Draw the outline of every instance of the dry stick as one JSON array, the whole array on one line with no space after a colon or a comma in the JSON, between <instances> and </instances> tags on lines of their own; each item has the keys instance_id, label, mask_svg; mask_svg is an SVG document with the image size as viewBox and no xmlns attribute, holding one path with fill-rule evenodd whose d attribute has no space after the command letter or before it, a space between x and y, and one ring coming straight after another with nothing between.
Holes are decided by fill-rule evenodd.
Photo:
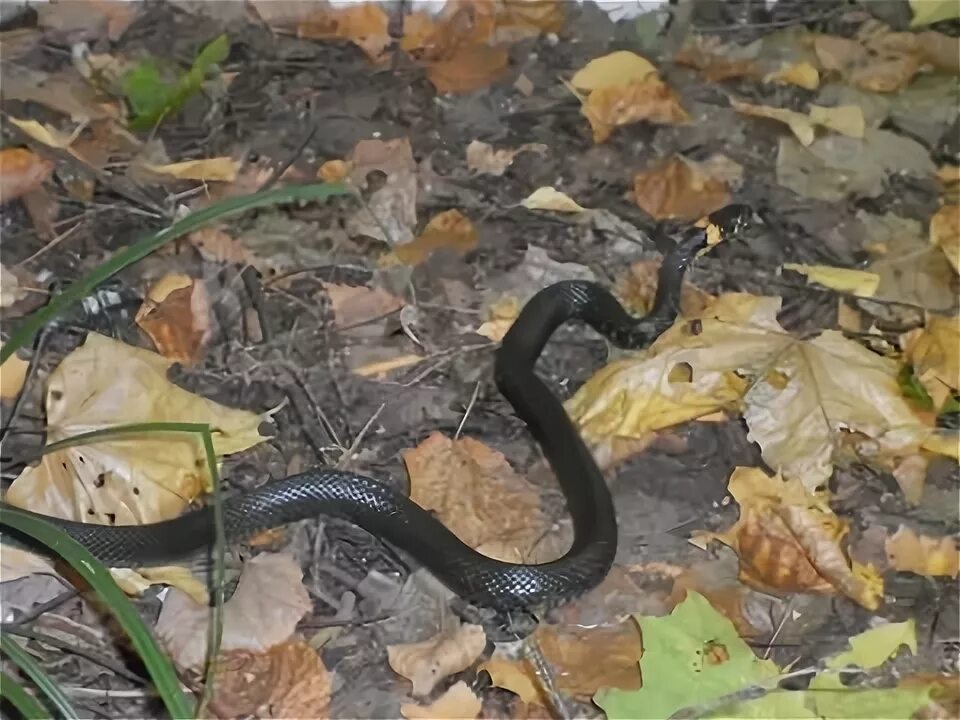
<instances>
[{"instance_id":1,"label":"dry stick","mask_svg":"<svg viewBox=\"0 0 960 720\"><path fill-rule=\"evenodd\" d=\"M32 255L13 266L16 268L20 268L37 258L61 242L69 237L84 224L82 220L70 228L62 233L56 236Z\"/></svg>"},{"instance_id":2,"label":"dry stick","mask_svg":"<svg viewBox=\"0 0 960 720\"><path fill-rule=\"evenodd\" d=\"M481 382L477 381L470 400L454 436L454 440L459 439L460 435L467 420L478 398Z\"/></svg>"},{"instance_id":3,"label":"dry stick","mask_svg":"<svg viewBox=\"0 0 960 720\"><path fill-rule=\"evenodd\" d=\"M379 407L371 416L359 432L350 447L344 453L334 467L340 470L346 469L349 465L350 461L360 445L370 428L385 408L386 403L382 403Z\"/></svg>"},{"instance_id":4,"label":"dry stick","mask_svg":"<svg viewBox=\"0 0 960 720\"><path fill-rule=\"evenodd\" d=\"M5 439L10 429L16 421L22 407L24 397L27 395L27 389L35 376L46 339L53 325L48 325L38 335L23 386L15 398L14 403L7 421L0 430L0 442Z\"/></svg>"}]
</instances>

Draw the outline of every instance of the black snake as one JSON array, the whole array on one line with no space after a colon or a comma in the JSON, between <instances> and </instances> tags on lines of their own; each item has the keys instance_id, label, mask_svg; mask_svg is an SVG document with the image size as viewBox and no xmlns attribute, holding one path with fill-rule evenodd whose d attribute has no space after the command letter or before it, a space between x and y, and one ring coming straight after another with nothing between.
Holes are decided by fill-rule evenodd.
<instances>
[{"instance_id":1,"label":"black snake","mask_svg":"<svg viewBox=\"0 0 960 720\"><path fill-rule=\"evenodd\" d=\"M603 286L589 281L563 281L539 291L526 304L504 338L495 356L495 383L543 449L565 495L574 530L574 541L565 556L539 565L513 564L488 558L463 543L435 517L400 492L379 481L346 470L314 469L266 484L251 492L228 497L222 504L227 543L241 542L266 529L320 515L341 517L410 554L464 601L478 607L510 612L556 606L598 585L607 575L617 550L617 522L611 496L603 475L561 403L534 372L535 363L553 332L566 321L578 319L587 323L619 347L640 348L649 344L673 323L678 315L682 281L690 262L707 243L707 229L692 226L664 257L653 308L644 318L633 318ZM214 544L213 512L208 506L168 521L145 525L107 526L45 517L82 544L103 563L114 568L166 564ZM708 217L709 223L724 234L735 233L753 215L747 207L732 204Z\"/></svg>"}]
</instances>

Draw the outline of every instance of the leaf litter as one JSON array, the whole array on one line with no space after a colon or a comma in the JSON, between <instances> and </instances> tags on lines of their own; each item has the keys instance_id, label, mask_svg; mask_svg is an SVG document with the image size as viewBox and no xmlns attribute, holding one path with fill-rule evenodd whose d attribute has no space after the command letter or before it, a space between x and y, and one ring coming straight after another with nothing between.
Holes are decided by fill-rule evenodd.
<instances>
[{"instance_id":1,"label":"leaf litter","mask_svg":"<svg viewBox=\"0 0 960 720\"><path fill-rule=\"evenodd\" d=\"M183 6L178 31L141 43L140 9L84 1L87 13L44 8L38 31L52 42L110 41L39 66L45 45L28 41L5 63L2 93L22 136L2 174L5 210L49 242L71 202L97 209L80 233L11 278L6 270L38 249L14 238L3 277L4 323L24 298L15 284L76 276L66 258L104 257L130 234L109 224L121 179L148 193L154 213L200 208L214 200L316 177L351 184L364 201L342 211L295 207L205 229L121 276L138 297L132 311L82 321L112 323L70 353L53 327L58 361L39 364L37 392L16 355L3 367L4 410L21 401L32 408L13 427L46 411L47 441L127 422L236 420L216 441L229 483L286 474L319 460L409 479L411 496L482 553L517 560L557 558L569 540L555 492L544 491L536 457L484 376L488 337L495 345L535 291L558 279L599 279L638 315L651 307L663 242L650 239L741 198L764 206L765 234L711 246L684 287L681 319L646 352L613 354L591 380L603 344L561 331L540 363L610 477L619 504L665 475L679 489L693 475L700 434L722 438L706 474L729 494L707 510L688 499L702 490L657 490L658 514L683 524L624 539L616 568L597 592L552 614L523 646L538 648L539 660L520 659L476 626L421 622L387 648L366 630L364 612L385 610L349 575L402 564L331 522L308 534L291 531L293 558L262 553L247 560L226 613L224 660L212 708L218 716L327 717L347 682L375 684L382 706L349 711L404 717L548 717L563 701L613 719L699 706L707 716L846 717L944 712L950 701L941 675L931 674L931 644L913 626L950 613L949 594L893 605L904 582L955 580L957 543L941 467L956 468L957 350L956 160L947 144L958 39L932 4L913 3L913 28L863 7L829 12L813 26L787 2L765 12L792 19L711 35L718 17L675 18L678 38L621 42L647 22L662 28L668 8L618 22L576 3L449 1L431 13L412 7L401 18L372 3L254 3L244 12ZM140 437L57 451L20 470L5 498L61 516L127 523L175 515L209 490L195 442ZM206 587L184 567L116 574L126 591L144 601L163 584L161 629L181 667L196 668L205 646ZM404 414L412 424L401 438L380 425L377 415L396 388L459 388ZM846 654L802 633L827 617L815 598L826 595L856 618ZM246 32L261 33L280 54L258 65L270 81L251 83ZM848 662L885 676L885 687L849 686L837 670ZM791 325L796 302L829 297L831 313ZM830 239L805 231L828 209L846 216ZM269 327L260 340L211 336L211 320L219 327ZM346 627L311 636L311 621L325 604ZM58 385L77 358L96 348L110 357ZM777 677L810 671L810 690L781 692ZM733 455L726 434L734 430L760 454ZM794 645L823 660L813 669L791 665ZM283 440L267 443L256 426L272 414ZM82 388L108 404L96 412L74 396ZM278 365L298 371L298 390L278 378ZM25 559L18 574L50 571ZM866 531L875 542L869 560L861 557ZM71 178L62 155L89 175ZM247 265L271 280L249 283ZM275 412L279 392L296 403ZM487 672L500 694L475 681ZM461 423L438 432L435 417ZM61 201L37 205L37 191ZM834 328L837 306L849 317Z\"/></svg>"}]
</instances>

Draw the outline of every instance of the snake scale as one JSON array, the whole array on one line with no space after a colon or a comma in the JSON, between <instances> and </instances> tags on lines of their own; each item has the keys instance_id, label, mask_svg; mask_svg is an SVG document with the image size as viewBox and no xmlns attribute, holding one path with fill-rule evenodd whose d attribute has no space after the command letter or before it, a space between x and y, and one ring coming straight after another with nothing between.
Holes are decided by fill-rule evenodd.
<instances>
[{"instance_id":1,"label":"snake scale","mask_svg":"<svg viewBox=\"0 0 960 720\"><path fill-rule=\"evenodd\" d=\"M666 254L660 270L658 288L652 310L642 318L631 317L609 291L597 283L579 280L558 282L536 293L523 308L495 353L495 384L539 443L564 493L573 525L574 541L565 556L543 564L514 564L492 559L467 546L437 518L385 483L348 471L318 468L267 483L252 491L225 498L223 513L227 543L239 543L265 530L320 515L343 518L409 554L463 600L477 607L509 612L551 608L596 587L608 574L617 550L617 520L611 496L602 473L560 401L535 373L535 363L555 330L567 321L582 320L620 348L645 348L673 323L678 316L682 282L689 264L707 243L706 227L713 226L725 235L737 232L752 214L745 206L731 205L706 218L710 224L688 229ZM147 525L109 526L45 517L88 549L100 561L111 567L135 567L170 563L214 544L213 510L207 506L170 520Z\"/></svg>"}]
</instances>

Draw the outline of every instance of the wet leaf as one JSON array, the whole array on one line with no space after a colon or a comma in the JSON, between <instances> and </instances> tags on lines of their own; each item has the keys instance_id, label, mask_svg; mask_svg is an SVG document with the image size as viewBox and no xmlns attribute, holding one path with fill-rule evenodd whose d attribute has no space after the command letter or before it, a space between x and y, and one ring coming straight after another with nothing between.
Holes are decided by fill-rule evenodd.
<instances>
[{"instance_id":1,"label":"wet leaf","mask_svg":"<svg viewBox=\"0 0 960 720\"><path fill-rule=\"evenodd\" d=\"M604 143L616 128L643 120L651 123L663 125L684 125L692 121L682 106L676 93L655 75L648 75L644 79L623 85L607 87L592 91L582 106L581 111L592 127L594 143Z\"/></svg>"},{"instance_id":2,"label":"wet leaf","mask_svg":"<svg viewBox=\"0 0 960 720\"><path fill-rule=\"evenodd\" d=\"M479 173L497 176L501 176L513 162L516 156L524 152L534 152L542 156L547 153L548 149L546 145L535 143L528 143L515 148L496 149L491 145L474 139L468 146L466 150L466 161L469 169Z\"/></svg>"},{"instance_id":3,"label":"wet leaf","mask_svg":"<svg viewBox=\"0 0 960 720\"><path fill-rule=\"evenodd\" d=\"M235 593L223 605L223 619L222 652L241 650L261 653L290 639L298 623L313 606L302 580L302 571L289 555L262 553L245 562ZM154 631L176 665L183 670L198 668L203 662L207 648L207 632L210 616L208 604L198 602L180 590L172 589L167 593Z\"/></svg>"},{"instance_id":4,"label":"wet leaf","mask_svg":"<svg viewBox=\"0 0 960 720\"><path fill-rule=\"evenodd\" d=\"M159 353L170 361L191 365L199 361L212 334L210 300L203 283L181 273L169 273L151 286L135 317L135 321L151 339Z\"/></svg>"},{"instance_id":5,"label":"wet leaf","mask_svg":"<svg viewBox=\"0 0 960 720\"><path fill-rule=\"evenodd\" d=\"M567 195L549 186L539 188L521 202L522 207L533 210L547 210L560 212L579 213L586 210Z\"/></svg>"},{"instance_id":6,"label":"wet leaf","mask_svg":"<svg viewBox=\"0 0 960 720\"><path fill-rule=\"evenodd\" d=\"M915 573L926 576L948 576L956 579L960 573L960 551L954 538L947 536L936 538L917 534L902 524L895 534L886 539L885 548L889 564L898 571Z\"/></svg>"},{"instance_id":7,"label":"wet leaf","mask_svg":"<svg viewBox=\"0 0 960 720\"><path fill-rule=\"evenodd\" d=\"M634 189L633 194L636 204L656 220L672 219L696 220L728 204L730 197L724 182L711 176L696 164L679 156L675 156L633 177Z\"/></svg>"},{"instance_id":8,"label":"wet leaf","mask_svg":"<svg viewBox=\"0 0 960 720\"><path fill-rule=\"evenodd\" d=\"M808 282L814 282L840 292L848 293L862 297L872 297L875 293L880 281L879 275L869 272L845 268L841 268L823 265L808 265L793 263L785 263L782 269L791 270L804 275L808 278Z\"/></svg>"},{"instance_id":9,"label":"wet leaf","mask_svg":"<svg viewBox=\"0 0 960 720\"><path fill-rule=\"evenodd\" d=\"M14 505L46 515L87 522L122 525L150 523L175 517L194 499L209 487L210 480L201 440L191 433L142 433L46 453L38 466L26 468L10 487L4 500ZM91 332L83 345L68 355L49 377L45 404L48 421L48 444L93 430L109 429L119 425L160 421L206 423L214 427L213 440L216 453L221 456L247 449L267 439L257 431L266 416L226 407L175 386L165 378L170 361L157 354Z\"/></svg>"},{"instance_id":10,"label":"wet leaf","mask_svg":"<svg viewBox=\"0 0 960 720\"><path fill-rule=\"evenodd\" d=\"M291 641L275 645L264 652L233 650L222 654L215 681L215 692L210 707L222 718L254 717L261 718L329 718L329 705L332 693L331 677L317 651L302 641Z\"/></svg>"},{"instance_id":11,"label":"wet leaf","mask_svg":"<svg viewBox=\"0 0 960 720\"><path fill-rule=\"evenodd\" d=\"M384 59L386 49L392 42L388 29L389 18L385 10L377 3L356 3L338 7L328 6L312 13L298 23L297 28L298 37L310 39L337 39L348 40L359 46L371 60L376 63Z\"/></svg>"},{"instance_id":12,"label":"wet leaf","mask_svg":"<svg viewBox=\"0 0 960 720\"><path fill-rule=\"evenodd\" d=\"M458 681L436 700L428 705L418 705L407 703L401 704L400 711L402 716L408 720L471 720L477 717L482 707L482 703L479 697L462 681Z\"/></svg>"},{"instance_id":13,"label":"wet leaf","mask_svg":"<svg viewBox=\"0 0 960 720\"><path fill-rule=\"evenodd\" d=\"M657 72L654 65L641 56L629 51L616 51L609 54L592 60L574 75L570 82L572 86L581 91L592 91L603 88L619 86L642 80L648 76Z\"/></svg>"},{"instance_id":14,"label":"wet leaf","mask_svg":"<svg viewBox=\"0 0 960 720\"><path fill-rule=\"evenodd\" d=\"M872 568L859 566L849 560L841 543L849 527L832 512L824 497L812 494L797 480L782 480L779 476L769 477L762 469L739 467L729 479L728 490L740 507L739 520L724 533L699 533L700 540L716 539L734 549L740 559L740 577L743 582L762 591L786 592L842 593L870 610L878 608L883 590L882 580Z\"/></svg>"},{"instance_id":15,"label":"wet leaf","mask_svg":"<svg viewBox=\"0 0 960 720\"><path fill-rule=\"evenodd\" d=\"M400 675L411 681L413 696L422 696L430 694L439 682L448 676L470 667L483 651L487 641L483 628L477 625L465 624L451 631L442 632L423 642L392 645L387 646L388 660L391 668Z\"/></svg>"},{"instance_id":16,"label":"wet leaf","mask_svg":"<svg viewBox=\"0 0 960 720\"><path fill-rule=\"evenodd\" d=\"M380 288L370 288L363 286L351 286L324 282L323 287L331 302L336 327L347 328L380 319L397 311L405 305L404 300Z\"/></svg>"},{"instance_id":17,"label":"wet leaf","mask_svg":"<svg viewBox=\"0 0 960 720\"><path fill-rule=\"evenodd\" d=\"M5 148L0 150L0 203L5 204L39 188L51 175L54 167L52 163L29 150L25 148Z\"/></svg>"}]
</instances>

